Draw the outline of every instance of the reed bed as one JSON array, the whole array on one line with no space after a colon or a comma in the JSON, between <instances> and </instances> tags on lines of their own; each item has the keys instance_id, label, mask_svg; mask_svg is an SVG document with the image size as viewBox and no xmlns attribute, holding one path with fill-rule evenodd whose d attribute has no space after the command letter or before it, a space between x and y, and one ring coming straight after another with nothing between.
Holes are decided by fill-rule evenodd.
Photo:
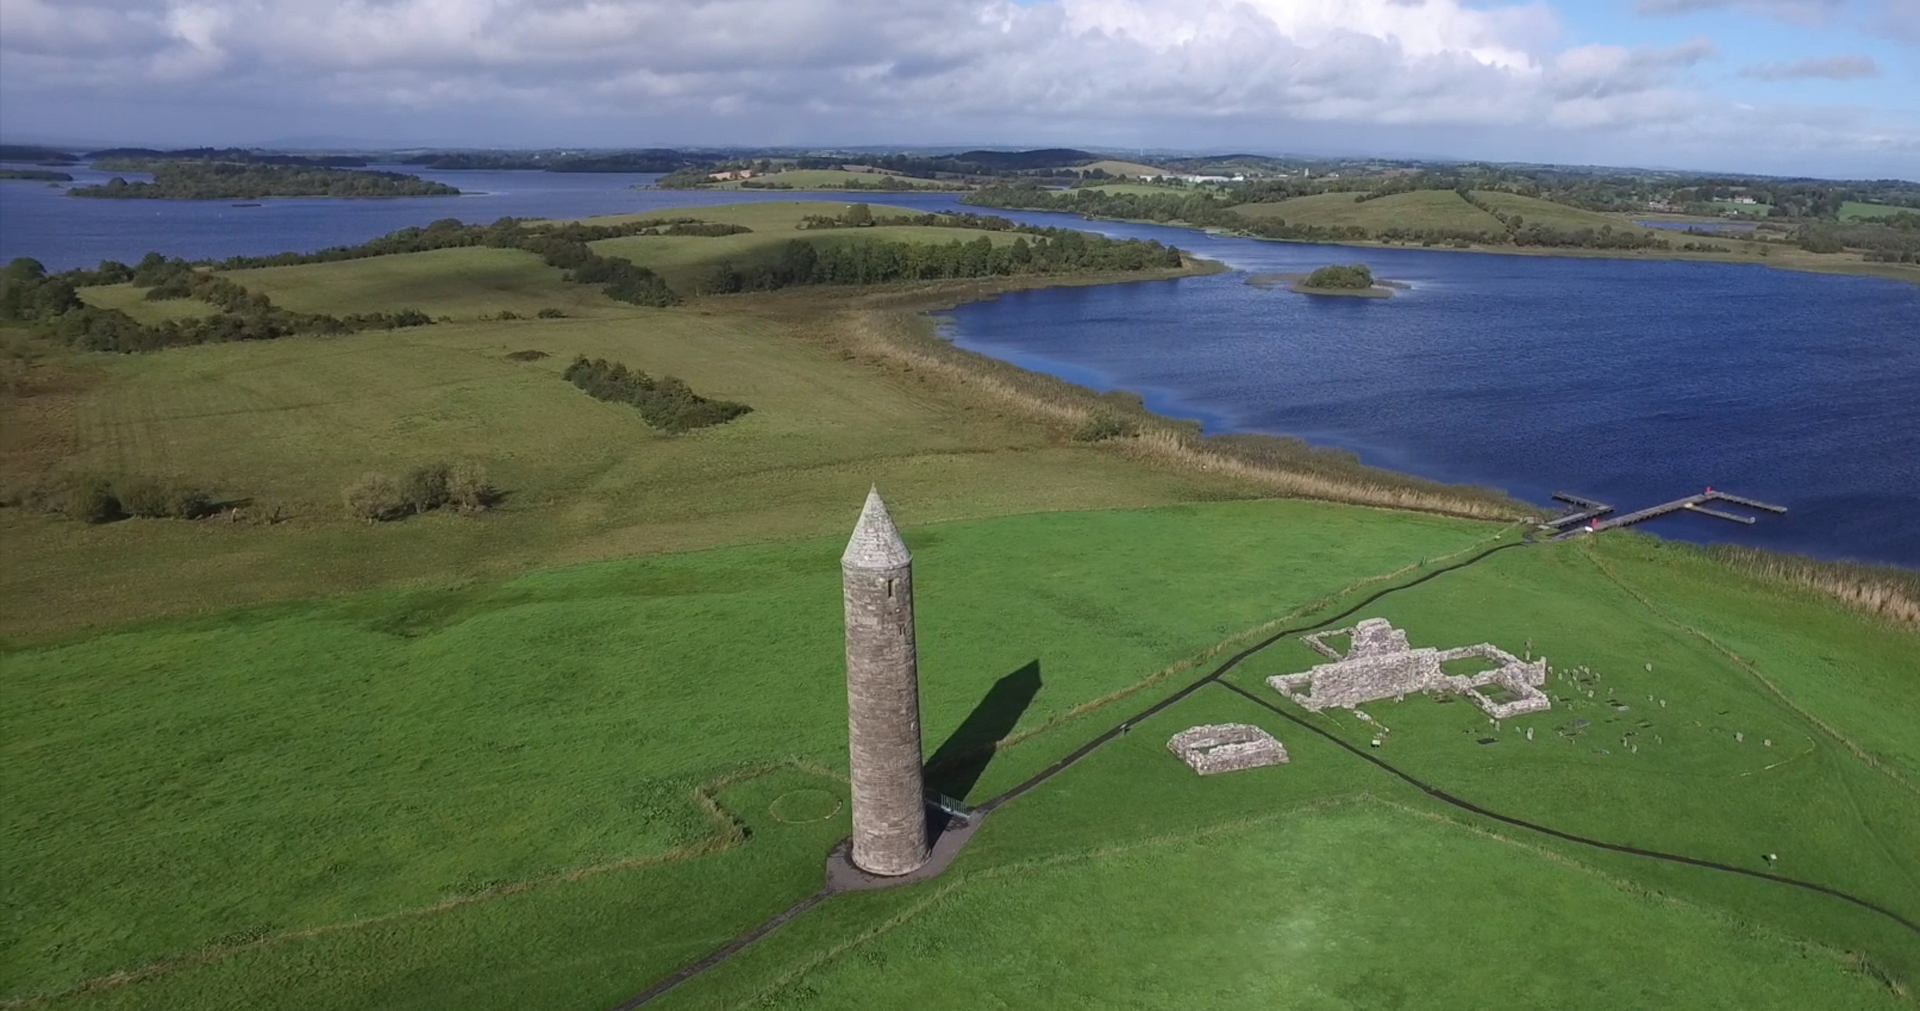
<instances>
[{"instance_id":1,"label":"reed bed","mask_svg":"<svg viewBox=\"0 0 1920 1011\"><path fill-rule=\"evenodd\" d=\"M1731 568L1776 583L1809 590L1834 598L1857 610L1910 627L1920 628L1920 573L1892 567L1830 561L1735 545L1720 544L1707 547L1705 553Z\"/></svg>"}]
</instances>

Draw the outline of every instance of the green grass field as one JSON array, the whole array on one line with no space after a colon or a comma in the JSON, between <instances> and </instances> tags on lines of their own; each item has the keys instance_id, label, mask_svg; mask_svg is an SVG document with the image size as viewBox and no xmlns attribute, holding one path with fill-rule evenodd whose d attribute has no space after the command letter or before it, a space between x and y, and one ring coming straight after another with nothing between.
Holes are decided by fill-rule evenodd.
<instances>
[{"instance_id":1,"label":"green grass field","mask_svg":"<svg viewBox=\"0 0 1920 1011\"><path fill-rule=\"evenodd\" d=\"M729 299L657 311L614 302L521 251L472 248L231 273L290 309L337 313L423 308L454 323L345 337L192 347L151 355L86 357L54 364L69 371L46 396L0 401L0 476L18 487L66 473L182 478L243 506L234 523L132 521L96 527L0 509L0 543L14 563L0 571L0 636L39 636L94 623L415 581L488 576L543 565L827 532L842 525L842 505L877 479L893 487L902 515L924 521L1045 509L1148 505L1247 492L1243 481L1143 465L1065 438L1072 422L1036 425L1030 412L897 352L933 342L909 305L875 305L844 294ZM734 220L757 230L737 237L616 239L614 248L679 280L702 275L722 258L762 255L797 237L836 243L855 235L942 242L988 234L948 228L794 231L805 213L837 213L845 204L785 203L700 210L708 220ZM341 490L367 471L397 472L434 460L481 462L508 499L488 516L433 515L371 529L346 517ZM679 437L652 432L632 409L585 398L558 375L577 354L683 378L702 394L749 403L754 412L723 427ZM562 309L565 319L481 320L507 310L527 318L547 306ZM508 359L521 350L548 354L534 363Z\"/></svg>"},{"instance_id":2,"label":"green grass field","mask_svg":"<svg viewBox=\"0 0 1920 1011\"><path fill-rule=\"evenodd\" d=\"M174 320L199 318L213 315L219 311L216 307L196 299L171 299L160 301L148 301L145 296L148 289L128 284L89 287L83 294L83 300L94 306L122 311L147 324L156 324Z\"/></svg>"},{"instance_id":3,"label":"green grass field","mask_svg":"<svg viewBox=\"0 0 1920 1011\"><path fill-rule=\"evenodd\" d=\"M535 255L520 250L471 247L327 263L230 271L226 276L249 290L264 293L277 304L293 311L334 314L415 308L437 317L447 315L463 320L506 312L531 317L544 308L557 308L571 315L608 316L617 307L592 288L563 285L560 270L548 266Z\"/></svg>"},{"instance_id":4,"label":"green grass field","mask_svg":"<svg viewBox=\"0 0 1920 1011\"><path fill-rule=\"evenodd\" d=\"M1165 174L1166 170L1142 163L1119 160L1107 159L1090 163L1086 165L1077 167L1077 171L1084 174L1096 169L1102 170L1110 176L1135 178Z\"/></svg>"},{"instance_id":5,"label":"green grass field","mask_svg":"<svg viewBox=\"0 0 1920 1011\"><path fill-rule=\"evenodd\" d=\"M1270 203L1240 205L1234 209L1235 213L1256 220L1279 217L1290 224L1330 227L1356 226L1374 230L1393 228L1475 231L1500 231L1503 227L1497 219L1467 202L1452 190L1420 190L1356 203L1353 193L1327 193Z\"/></svg>"},{"instance_id":6,"label":"green grass field","mask_svg":"<svg viewBox=\"0 0 1920 1011\"><path fill-rule=\"evenodd\" d=\"M948 1006L955 993L973 994L982 1006L1005 1008L1115 1007L1470 1008L1501 1006L1608 1009L1634 1006L1653 993L1675 1006L1795 1010L1815 994L1826 1009L1899 1007L1877 983L1779 936L1756 935L1704 908L1636 893L1618 880L1557 861L1523 842L1432 819L1426 812L1362 801L1340 806L1263 812L1245 820L1062 858L1010 864L977 873L909 917L793 980L777 982L762 999L778 1007Z\"/></svg>"},{"instance_id":7,"label":"green grass field","mask_svg":"<svg viewBox=\"0 0 1920 1011\"><path fill-rule=\"evenodd\" d=\"M1474 197L1501 213L1520 216L1526 224L1538 224L1562 231L1571 231L1609 227L1615 232L1645 233L1650 230L1635 224L1630 220L1523 195L1494 191L1476 191Z\"/></svg>"},{"instance_id":8,"label":"green grass field","mask_svg":"<svg viewBox=\"0 0 1920 1011\"><path fill-rule=\"evenodd\" d=\"M1857 220L1862 218L1890 216L1901 211L1912 211L1912 208L1904 208L1890 205L1869 203L1857 201L1847 201L1842 204L1838 214L1839 219L1843 221Z\"/></svg>"},{"instance_id":9,"label":"green grass field","mask_svg":"<svg viewBox=\"0 0 1920 1011\"><path fill-rule=\"evenodd\" d=\"M892 487L904 516L934 518L1079 506L1161 504L1228 486L1218 479L1154 472L1020 421L1009 410L944 392L932 377L842 358L842 352L793 336L798 322L786 316L603 308L591 317L494 323L459 323L333 339L209 346L146 356L100 357L89 362L96 378L17 423L14 437L38 429L61 450L62 471L187 478L225 499L250 499L243 523L130 522L91 527L11 510L0 512L0 532L13 562L0 575L7 635L31 634L122 617L379 585L394 579L439 579L592 558L824 532L841 525L844 502L877 480ZM367 471L394 471L438 459L480 461L509 498L486 517L432 516L370 528L349 521L340 505L341 489ZM653 432L631 408L591 400L558 375L575 355L605 356L651 372L680 376L705 394L749 403L754 412L722 428L676 437ZM507 354L543 350L546 359L516 363ZM171 591L184 577L197 588L186 596Z\"/></svg>"},{"instance_id":10,"label":"green grass field","mask_svg":"<svg viewBox=\"0 0 1920 1011\"><path fill-rule=\"evenodd\" d=\"M1374 231L1392 228L1500 232L1506 227L1495 217L1450 190L1419 190L1356 203L1352 193L1328 193L1271 203L1240 205L1234 212L1254 220L1278 218L1295 225L1331 227L1361 227ZM1624 220L1523 195L1489 191L1475 191L1475 198L1498 212L1521 216L1524 222L1569 231L1585 228L1611 227L1616 232L1642 232L1647 230Z\"/></svg>"},{"instance_id":11,"label":"green grass field","mask_svg":"<svg viewBox=\"0 0 1920 1011\"><path fill-rule=\"evenodd\" d=\"M6 831L17 926L4 958L12 995L64 992L119 971L162 966L140 982L96 986L49 1007L604 1007L816 887L820 856L846 823L819 794L841 795L844 741L835 566L839 537L552 570L511 580L155 623L8 656ZM1036 664L1042 687L970 794L990 797L1194 674L1152 677L1240 631L1286 617L1370 576L1407 588L1362 610L1406 626L1416 644L1529 643L1560 668L1591 667L1591 685L1551 681L1556 710L1493 727L1467 705L1420 698L1369 708L1393 733L1381 757L1474 803L1597 838L1765 870L1762 853L1780 853L1779 871L1856 893L1911 916L1920 909L1914 723L1920 690L1902 670L1917 637L1727 577L1684 551L1632 541L1513 550L1415 585L1432 564L1496 533L1485 525L1292 502L1024 516L913 528L928 751L946 738L999 677ZM675 995L668 1007L734 1007L774 998L824 1006L898 1005L987 973L1008 1007L1106 1004L1151 976L1154 993L1239 996L1301 986L1335 1008L1365 989L1433 993L1434 1006L1617 1006L1624 992L1753 994L1760 1006L1897 1006L1886 987L1842 963L1854 951L1897 980L1920 974L1912 937L1869 913L1787 888L1578 847L1451 810L1223 688L1209 687L994 816L947 878L891 894L840 897ZM1225 719L1267 725L1294 752L1292 765L1201 781L1163 749L1175 729ZM1259 678L1314 662L1306 648L1283 641L1229 677L1277 700ZM1689 600L1678 620L1734 647L1781 692L1631 596ZM1367 727L1336 710L1307 720L1363 748ZM1669 975L1644 975L1653 950L1682 951ZM1076 710L1144 679L1146 688L1089 712ZM693 792L706 783L727 817L703 811ZM1361 596L1352 591L1303 623L1332 618ZM780 803L819 818L782 823ZM751 833L728 843L729 817Z\"/></svg>"},{"instance_id":12,"label":"green grass field","mask_svg":"<svg viewBox=\"0 0 1920 1011\"><path fill-rule=\"evenodd\" d=\"M1553 710L1493 724L1467 702L1418 697L1367 707L1376 722L1294 709L1263 682L1319 660L1294 637L1276 642L994 813L945 875L908 888L833 897L661 1001L660 1008L1066 1006L1910 1008L1920 969L1917 934L1870 910L1790 885L1584 845L1445 803L1369 759L1470 804L1563 833L1813 882L1920 921L1920 634L1732 572L1694 550L1632 535L1519 547L1516 526L1324 503L1265 499L1256 474L1139 440L1075 443L1073 429L1110 400L965 356L929 335L921 312L988 290L976 284L727 296L655 311L612 302L518 251L463 249L232 274L287 308L337 313L418 307L453 320L436 326L110 356L42 353L0 397L0 478L69 473L182 476L240 504L216 520L83 523L0 509L0 797L0 1008L606 1009L820 888L823 854L848 832L838 556L868 486L879 485L914 552L925 750L999 748L934 770L934 786L977 803L1004 792L1268 634L1385 616L1425 647L1489 642L1551 660ZM601 245L680 280L793 240L972 238L950 229L795 230L801 217L845 205L790 203L690 211L756 229L726 238L634 237ZM508 493L499 509L368 524L346 518L339 489L364 472L470 458ZM727 425L669 437L559 378L573 355L605 356L755 409ZM1165 749L1178 729L1228 720L1266 726L1290 749L1290 764L1201 780ZM983 705L1009 677L1038 690L1009 709ZM553 306L565 318L500 320Z\"/></svg>"}]
</instances>

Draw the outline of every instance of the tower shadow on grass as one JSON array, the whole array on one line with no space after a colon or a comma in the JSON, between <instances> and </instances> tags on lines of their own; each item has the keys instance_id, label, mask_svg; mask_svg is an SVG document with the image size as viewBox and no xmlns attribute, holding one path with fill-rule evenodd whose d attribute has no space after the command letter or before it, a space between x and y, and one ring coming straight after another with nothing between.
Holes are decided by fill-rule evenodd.
<instances>
[{"instance_id":1,"label":"tower shadow on grass","mask_svg":"<svg viewBox=\"0 0 1920 1011\"><path fill-rule=\"evenodd\" d=\"M996 744L1011 733L1042 687L1040 662L1036 659L997 680L967 717L925 762L924 775L927 788L963 802L977 783L994 757ZM930 836L936 837L946 826L950 816L929 806Z\"/></svg>"}]
</instances>

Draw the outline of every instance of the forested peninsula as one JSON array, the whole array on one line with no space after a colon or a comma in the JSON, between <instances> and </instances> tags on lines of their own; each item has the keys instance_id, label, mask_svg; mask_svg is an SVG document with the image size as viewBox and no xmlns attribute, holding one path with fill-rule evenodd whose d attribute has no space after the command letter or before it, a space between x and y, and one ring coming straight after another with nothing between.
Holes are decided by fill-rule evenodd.
<instances>
[{"instance_id":1,"label":"forested peninsula","mask_svg":"<svg viewBox=\"0 0 1920 1011\"><path fill-rule=\"evenodd\" d=\"M460 195L457 188L406 174L311 166L180 161L154 165L152 182L130 182L117 176L105 184L77 187L68 191L71 196L108 199L247 200L275 197L323 197L368 198Z\"/></svg>"}]
</instances>

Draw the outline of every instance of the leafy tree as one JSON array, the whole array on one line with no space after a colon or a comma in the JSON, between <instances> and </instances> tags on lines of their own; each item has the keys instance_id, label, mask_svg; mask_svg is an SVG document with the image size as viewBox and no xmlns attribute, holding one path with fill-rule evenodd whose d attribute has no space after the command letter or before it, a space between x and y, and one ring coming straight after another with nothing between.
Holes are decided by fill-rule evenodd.
<instances>
[{"instance_id":1,"label":"leafy tree","mask_svg":"<svg viewBox=\"0 0 1920 1011\"><path fill-rule=\"evenodd\" d=\"M261 199L271 197L350 197L457 196L458 188L404 174L318 166L204 161L165 161L152 167L153 182L129 182L117 175L103 185L72 187L67 194L78 197L128 199Z\"/></svg>"},{"instance_id":2,"label":"leafy tree","mask_svg":"<svg viewBox=\"0 0 1920 1011\"><path fill-rule=\"evenodd\" d=\"M1303 283L1304 287L1338 290L1366 290L1373 286L1374 280L1369 267L1361 263L1346 265L1332 265L1319 268L1308 274Z\"/></svg>"}]
</instances>

